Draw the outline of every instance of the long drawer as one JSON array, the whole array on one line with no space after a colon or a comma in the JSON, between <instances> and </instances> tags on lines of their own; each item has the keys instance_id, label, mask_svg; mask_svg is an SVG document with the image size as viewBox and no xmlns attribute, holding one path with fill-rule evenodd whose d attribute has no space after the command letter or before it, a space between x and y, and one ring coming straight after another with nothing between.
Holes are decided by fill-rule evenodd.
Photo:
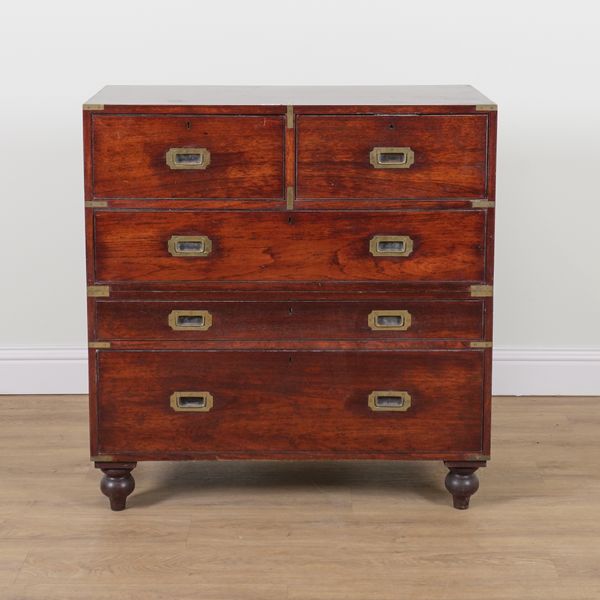
<instances>
[{"instance_id":1,"label":"long drawer","mask_svg":"<svg viewBox=\"0 0 600 600\"><path fill-rule=\"evenodd\" d=\"M412 115L406 116L380 115L376 116L299 116L297 120L297 185L299 198L343 199L348 198L415 199L438 198L480 198L486 195L487 164L487 115Z\"/></svg>"},{"instance_id":2,"label":"long drawer","mask_svg":"<svg viewBox=\"0 0 600 600\"><path fill-rule=\"evenodd\" d=\"M328 352L149 352L108 350L97 352L97 367L102 374L97 389L98 450L103 454L134 453L144 455L192 452L201 454L247 452L258 454L317 452L399 454L412 452L481 451L484 353L477 351Z\"/></svg>"},{"instance_id":3,"label":"long drawer","mask_svg":"<svg viewBox=\"0 0 600 600\"><path fill-rule=\"evenodd\" d=\"M483 300L419 301L376 300L360 301L119 301L99 299L96 304L96 338L100 340L165 340L172 341L195 340L289 340L359 339L370 340L395 339L448 339L477 340L483 338Z\"/></svg>"},{"instance_id":4,"label":"long drawer","mask_svg":"<svg viewBox=\"0 0 600 600\"><path fill-rule=\"evenodd\" d=\"M410 210L389 212L353 211L344 212L302 211L288 214L276 211L96 211L94 217L95 280L99 282L206 282L215 281L286 282L335 281L348 282L481 282L485 276L484 260L486 227L485 210Z\"/></svg>"}]
</instances>

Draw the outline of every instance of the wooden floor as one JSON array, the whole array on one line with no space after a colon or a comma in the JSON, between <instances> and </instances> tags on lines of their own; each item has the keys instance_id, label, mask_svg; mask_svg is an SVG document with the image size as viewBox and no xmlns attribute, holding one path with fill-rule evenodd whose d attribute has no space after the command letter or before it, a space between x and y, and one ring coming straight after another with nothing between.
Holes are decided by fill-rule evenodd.
<instances>
[{"instance_id":1,"label":"wooden floor","mask_svg":"<svg viewBox=\"0 0 600 600\"><path fill-rule=\"evenodd\" d=\"M497 398L494 403L493 460L480 474L481 486L468 511L455 511L443 486L445 470L440 463L271 463L142 463L134 472L138 484L125 513L112 513L98 489L99 475L88 462L86 397L0 397L0 599L5 600L286 600L395 600L600 599L600 398Z\"/></svg>"}]
</instances>

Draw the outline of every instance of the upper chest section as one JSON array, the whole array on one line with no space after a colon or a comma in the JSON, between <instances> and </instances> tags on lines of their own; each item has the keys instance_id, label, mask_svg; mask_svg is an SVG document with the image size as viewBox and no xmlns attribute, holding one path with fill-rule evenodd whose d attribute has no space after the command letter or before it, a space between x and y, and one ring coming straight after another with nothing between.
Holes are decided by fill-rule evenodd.
<instances>
[{"instance_id":1,"label":"upper chest section","mask_svg":"<svg viewBox=\"0 0 600 600\"><path fill-rule=\"evenodd\" d=\"M124 104L89 103L85 112L86 126L88 197L96 199L201 200L251 200L283 202L291 187L297 199L316 200L373 199L389 200L468 199L487 198L490 167L489 138L491 117L496 117L492 105L468 104L486 98L476 95L430 93L427 103L427 91L393 88L326 88L320 92L296 92L296 99L313 102L302 105L266 104L268 88L247 88L253 92L240 90L234 105L231 90L226 93L204 87L204 104L195 104L190 91L156 105L123 91L121 97L101 96L97 98ZM379 93L380 104L348 104L354 100L374 102ZM345 89L348 101L340 103ZM265 104L251 104L261 98Z\"/></svg>"}]
</instances>

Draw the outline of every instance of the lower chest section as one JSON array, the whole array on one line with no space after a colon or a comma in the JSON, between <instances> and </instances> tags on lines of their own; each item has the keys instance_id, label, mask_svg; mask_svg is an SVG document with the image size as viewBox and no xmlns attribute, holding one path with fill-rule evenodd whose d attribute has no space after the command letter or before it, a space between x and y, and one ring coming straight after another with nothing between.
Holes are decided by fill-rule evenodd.
<instances>
[{"instance_id":1,"label":"lower chest section","mask_svg":"<svg viewBox=\"0 0 600 600\"><path fill-rule=\"evenodd\" d=\"M209 458L479 458L487 453L488 428L490 300L487 296L489 269L487 253L488 215L483 209L442 209L317 211L219 210L116 210L108 208L93 211L90 233L91 281L102 294L89 303L92 374L92 454L117 460Z\"/></svg>"}]
</instances>

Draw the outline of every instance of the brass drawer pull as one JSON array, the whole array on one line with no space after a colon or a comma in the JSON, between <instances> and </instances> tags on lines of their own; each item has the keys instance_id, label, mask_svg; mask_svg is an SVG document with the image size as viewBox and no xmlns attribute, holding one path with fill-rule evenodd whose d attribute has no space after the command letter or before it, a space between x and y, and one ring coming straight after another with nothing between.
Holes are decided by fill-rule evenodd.
<instances>
[{"instance_id":1,"label":"brass drawer pull","mask_svg":"<svg viewBox=\"0 0 600 600\"><path fill-rule=\"evenodd\" d=\"M382 235L375 235L370 241L370 253L375 256L405 257L410 255L413 250L413 240L408 236L398 235L394 236Z\"/></svg>"},{"instance_id":2,"label":"brass drawer pull","mask_svg":"<svg viewBox=\"0 0 600 600\"><path fill-rule=\"evenodd\" d=\"M213 397L209 392L203 391L181 391L179 392L174 392L170 397L170 405L173 410L177 412L209 412L213 406Z\"/></svg>"},{"instance_id":3,"label":"brass drawer pull","mask_svg":"<svg viewBox=\"0 0 600 600\"><path fill-rule=\"evenodd\" d=\"M206 257L212 252L212 241L206 236L188 236L172 235L168 242L168 251L172 256L181 257Z\"/></svg>"},{"instance_id":4,"label":"brass drawer pull","mask_svg":"<svg viewBox=\"0 0 600 600\"><path fill-rule=\"evenodd\" d=\"M368 316L368 324L371 329L375 331L386 331L384 330L404 331L408 330L411 325L412 316L410 312L406 310L373 310Z\"/></svg>"},{"instance_id":5,"label":"brass drawer pull","mask_svg":"<svg viewBox=\"0 0 600 600\"><path fill-rule=\"evenodd\" d=\"M186 331L190 330L195 331L207 331L212 325L212 316L210 312L203 310L172 310L168 317L168 323L171 329L178 331Z\"/></svg>"},{"instance_id":6,"label":"brass drawer pull","mask_svg":"<svg viewBox=\"0 0 600 600\"><path fill-rule=\"evenodd\" d=\"M166 154L166 163L170 169L179 170L202 170L207 168L210 163L210 151L206 148L170 148Z\"/></svg>"},{"instance_id":7,"label":"brass drawer pull","mask_svg":"<svg viewBox=\"0 0 600 600\"><path fill-rule=\"evenodd\" d=\"M370 153L370 163L374 168L383 169L406 169L411 167L414 163L414 151L409 147L374 147Z\"/></svg>"},{"instance_id":8,"label":"brass drawer pull","mask_svg":"<svg viewBox=\"0 0 600 600\"><path fill-rule=\"evenodd\" d=\"M405 391L373 391L368 398L368 406L373 411L394 411L405 412L411 407L411 397L409 393Z\"/></svg>"}]
</instances>

